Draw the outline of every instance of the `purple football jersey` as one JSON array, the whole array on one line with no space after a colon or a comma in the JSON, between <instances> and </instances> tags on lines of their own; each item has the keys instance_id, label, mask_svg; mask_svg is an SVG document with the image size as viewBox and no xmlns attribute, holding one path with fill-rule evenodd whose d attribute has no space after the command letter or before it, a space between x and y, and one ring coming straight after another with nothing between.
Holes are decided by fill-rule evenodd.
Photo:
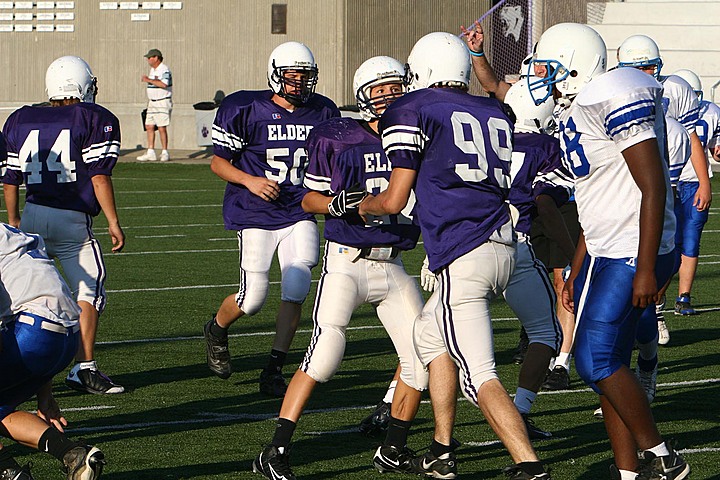
<instances>
[{"instance_id":1,"label":"purple football jersey","mask_svg":"<svg viewBox=\"0 0 720 480\"><path fill-rule=\"evenodd\" d=\"M264 177L277 181L280 188L279 198L271 202L266 202L242 185L227 183L223 205L223 213L226 230L241 230L245 228L260 228L268 230L275 230L292 225L302 220L314 220L314 216L303 211L301 205L302 198L306 192L303 187L303 178L307 163L306 142L309 132L320 122L341 115L334 103L322 95L314 94L309 102L291 112L272 102L273 91L239 91L225 98L216 115L213 127L214 154L231 162L233 166L250 175Z\"/></svg>"},{"instance_id":2,"label":"purple football jersey","mask_svg":"<svg viewBox=\"0 0 720 480\"><path fill-rule=\"evenodd\" d=\"M367 123L360 123L356 120L347 118L333 118L315 127L308 138L308 152L309 162L305 176L305 187L311 190L330 195L359 184L372 194L376 195L388 187L391 170L391 165L383 151L380 137L367 127ZM409 250L415 247L420 233L419 227L413 224L411 216L407 213L371 218L367 226L358 214L345 218L338 218L327 214L324 235L327 240L358 248L377 246L393 246L403 250ZM412 211L412 204L406 208Z\"/></svg>"},{"instance_id":3,"label":"purple football jersey","mask_svg":"<svg viewBox=\"0 0 720 480\"><path fill-rule=\"evenodd\" d=\"M91 178L96 175L110 175L117 161L120 144L120 130L118 118L99 104L79 103L70 105L55 107L41 107L25 106L14 112L7 120L4 127L8 150L7 168L2 179L3 183L18 185L26 183L26 202L61 209L78 211L96 216L101 209L94 192Z\"/></svg>"},{"instance_id":4,"label":"purple football jersey","mask_svg":"<svg viewBox=\"0 0 720 480\"><path fill-rule=\"evenodd\" d=\"M532 221L537 215L535 198L542 194L550 196L555 202L559 206L567 202L571 195L574 182L572 175L563 165L560 156L560 148L559 139L549 135L533 133L515 133L511 170L512 182L508 200L520 213L515 229L519 232L529 234Z\"/></svg>"},{"instance_id":5,"label":"purple football jersey","mask_svg":"<svg viewBox=\"0 0 720 480\"><path fill-rule=\"evenodd\" d=\"M5 174L7 164L7 147L4 135L0 131L0 181Z\"/></svg>"},{"instance_id":6,"label":"purple football jersey","mask_svg":"<svg viewBox=\"0 0 720 480\"><path fill-rule=\"evenodd\" d=\"M512 124L499 103L493 99L473 96L456 89L432 88L408 93L390 106L384 113L380 122L384 149L394 168L412 169L418 171L415 189L417 199L416 212L421 229L431 271L437 271L485 242L501 227L509 222L509 211L506 203L510 182L510 164L512 149Z\"/></svg>"}]
</instances>

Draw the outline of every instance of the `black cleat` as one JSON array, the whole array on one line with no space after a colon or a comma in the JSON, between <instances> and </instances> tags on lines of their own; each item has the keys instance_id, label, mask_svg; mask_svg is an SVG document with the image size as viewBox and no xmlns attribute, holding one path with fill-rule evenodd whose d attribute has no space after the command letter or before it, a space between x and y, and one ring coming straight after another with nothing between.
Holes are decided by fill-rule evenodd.
<instances>
[{"instance_id":1,"label":"black cleat","mask_svg":"<svg viewBox=\"0 0 720 480\"><path fill-rule=\"evenodd\" d=\"M369 436L380 434L387 431L390 419L391 409L391 404L381 401L372 413L361 421L358 428L360 433Z\"/></svg>"},{"instance_id":2,"label":"black cleat","mask_svg":"<svg viewBox=\"0 0 720 480\"><path fill-rule=\"evenodd\" d=\"M539 474L534 475L526 472L518 465L511 465L510 467L506 467L503 472L509 479L514 480L551 480L550 474L546 472L538 475Z\"/></svg>"},{"instance_id":3,"label":"black cleat","mask_svg":"<svg viewBox=\"0 0 720 480\"><path fill-rule=\"evenodd\" d=\"M203 331L206 344L206 348L207 364L212 373L221 378L226 379L230 377L232 373L231 361L231 357L228 346L228 337L217 337L211 333L210 328L214 320L214 318L205 324Z\"/></svg>"},{"instance_id":4,"label":"black cleat","mask_svg":"<svg viewBox=\"0 0 720 480\"><path fill-rule=\"evenodd\" d=\"M95 480L99 478L106 463L105 457L102 451L95 447L91 446L78 446L68 451L64 456L63 461L65 473L67 474L67 480Z\"/></svg>"},{"instance_id":5,"label":"black cleat","mask_svg":"<svg viewBox=\"0 0 720 480\"><path fill-rule=\"evenodd\" d=\"M560 365L556 365L553 369L549 371L547 376L541 388L543 390L555 391L560 390L565 390L569 388L570 379L569 378L569 371Z\"/></svg>"},{"instance_id":6,"label":"black cleat","mask_svg":"<svg viewBox=\"0 0 720 480\"><path fill-rule=\"evenodd\" d=\"M432 452L428 451L423 455L415 458L411 460L414 472L419 475L441 479L454 479L457 475L457 466L456 455L452 451L436 457Z\"/></svg>"},{"instance_id":7,"label":"black cleat","mask_svg":"<svg viewBox=\"0 0 720 480\"><path fill-rule=\"evenodd\" d=\"M516 348L516 352L512 358L513 363L519 365L523 363L526 354L529 346L529 339L526 332L525 327L521 327L520 336L518 344Z\"/></svg>"},{"instance_id":8,"label":"black cleat","mask_svg":"<svg viewBox=\"0 0 720 480\"><path fill-rule=\"evenodd\" d=\"M415 474L412 461L415 456L413 452L405 446L401 449L394 446L386 445L381 445L377 450L373 459L373 466L381 473L404 473Z\"/></svg>"},{"instance_id":9,"label":"black cleat","mask_svg":"<svg viewBox=\"0 0 720 480\"><path fill-rule=\"evenodd\" d=\"M273 445L267 445L253 462L252 467L252 471L260 474L271 480L296 480L289 464L289 458L285 447L277 447Z\"/></svg>"},{"instance_id":10,"label":"black cleat","mask_svg":"<svg viewBox=\"0 0 720 480\"><path fill-rule=\"evenodd\" d=\"M691 470L690 465L686 463L681 455L675 450L673 445L668 440L665 443L669 451L669 455L658 457L651 452L647 451L643 452L643 465L640 470L636 480L681 480L688 477Z\"/></svg>"},{"instance_id":11,"label":"black cleat","mask_svg":"<svg viewBox=\"0 0 720 480\"><path fill-rule=\"evenodd\" d=\"M0 471L0 480L35 480L30 471L31 466L32 465L28 464L22 467L10 467Z\"/></svg>"},{"instance_id":12,"label":"black cleat","mask_svg":"<svg viewBox=\"0 0 720 480\"><path fill-rule=\"evenodd\" d=\"M280 398L284 397L287 390L287 386L281 372L271 373L264 370L260 373L259 384L259 389L260 393L274 397Z\"/></svg>"},{"instance_id":13,"label":"black cleat","mask_svg":"<svg viewBox=\"0 0 720 480\"><path fill-rule=\"evenodd\" d=\"M530 440L544 440L552 438L552 433L545 431L541 429L535 425L532 419L530 419L528 414L520 414L523 420L527 430L528 434Z\"/></svg>"},{"instance_id":14,"label":"black cleat","mask_svg":"<svg viewBox=\"0 0 720 480\"><path fill-rule=\"evenodd\" d=\"M65 380L65 384L74 390L84 393L88 393L101 395L108 394L119 394L125 391L124 387L115 383L105 374L96 368L78 368L76 365L69 373Z\"/></svg>"}]
</instances>

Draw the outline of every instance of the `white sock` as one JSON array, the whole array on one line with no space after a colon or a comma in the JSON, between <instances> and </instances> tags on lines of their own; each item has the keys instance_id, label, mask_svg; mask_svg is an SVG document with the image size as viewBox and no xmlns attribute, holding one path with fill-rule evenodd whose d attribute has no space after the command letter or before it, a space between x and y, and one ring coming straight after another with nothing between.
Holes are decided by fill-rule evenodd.
<instances>
[{"instance_id":1,"label":"white sock","mask_svg":"<svg viewBox=\"0 0 720 480\"><path fill-rule=\"evenodd\" d=\"M638 474L637 472L624 470L618 470L620 474L620 480L634 480L637 478Z\"/></svg>"},{"instance_id":2,"label":"white sock","mask_svg":"<svg viewBox=\"0 0 720 480\"><path fill-rule=\"evenodd\" d=\"M666 444L663 442L658 445L650 449L646 450L647 451L651 452L657 457L661 457L669 455L670 453L668 449Z\"/></svg>"},{"instance_id":3,"label":"white sock","mask_svg":"<svg viewBox=\"0 0 720 480\"><path fill-rule=\"evenodd\" d=\"M560 365L564 367L569 373L570 370L570 364L572 356L570 353L562 352L556 357L555 364L556 365Z\"/></svg>"},{"instance_id":4,"label":"white sock","mask_svg":"<svg viewBox=\"0 0 720 480\"><path fill-rule=\"evenodd\" d=\"M396 380L391 381L391 382L383 400L383 402L390 404L392 403L392 401L397 384Z\"/></svg>"},{"instance_id":5,"label":"white sock","mask_svg":"<svg viewBox=\"0 0 720 480\"><path fill-rule=\"evenodd\" d=\"M537 393L528 390L518 386L514 400L514 403L516 407L521 414L528 414L537 395Z\"/></svg>"},{"instance_id":6,"label":"white sock","mask_svg":"<svg viewBox=\"0 0 720 480\"><path fill-rule=\"evenodd\" d=\"M557 359L557 357L553 357L555 358L552 358L549 364L548 369L552 371L556 363Z\"/></svg>"}]
</instances>

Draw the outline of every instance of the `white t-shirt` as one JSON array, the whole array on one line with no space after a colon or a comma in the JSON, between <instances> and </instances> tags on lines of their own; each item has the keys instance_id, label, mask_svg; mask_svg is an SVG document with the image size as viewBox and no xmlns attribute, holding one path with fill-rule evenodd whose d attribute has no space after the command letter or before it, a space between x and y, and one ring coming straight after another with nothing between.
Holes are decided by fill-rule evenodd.
<instances>
[{"instance_id":1,"label":"white t-shirt","mask_svg":"<svg viewBox=\"0 0 720 480\"><path fill-rule=\"evenodd\" d=\"M44 241L39 235L27 234L4 223L0 223L0 322L22 312L28 312L61 323L66 327L73 327L78 323L80 308L73 298L69 288L55 267L54 262L47 257Z\"/></svg>"},{"instance_id":2,"label":"white t-shirt","mask_svg":"<svg viewBox=\"0 0 720 480\"><path fill-rule=\"evenodd\" d=\"M147 85L147 95L149 100L158 100L172 97L172 75L170 70L165 63L161 63L157 68L151 68L148 78L155 80L160 80L168 86L165 88L161 88L149 83Z\"/></svg>"},{"instance_id":3,"label":"white t-shirt","mask_svg":"<svg viewBox=\"0 0 720 480\"><path fill-rule=\"evenodd\" d=\"M588 253L595 257L616 258L637 257L639 245L639 224L641 193L630 172L621 151L648 139L657 139L661 156L665 157L665 125L662 104L662 86L651 76L636 69L623 68L610 71L594 79L583 88L572 104L561 116L560 135L564 160L576 176L575 191L579 220L584 232ZM674 249L675 218L673 211L673 196L668 174L667 159L661 158L666 181L666 200L663 230L659 253L664 255Z\"/></svg>"}]
</instances>

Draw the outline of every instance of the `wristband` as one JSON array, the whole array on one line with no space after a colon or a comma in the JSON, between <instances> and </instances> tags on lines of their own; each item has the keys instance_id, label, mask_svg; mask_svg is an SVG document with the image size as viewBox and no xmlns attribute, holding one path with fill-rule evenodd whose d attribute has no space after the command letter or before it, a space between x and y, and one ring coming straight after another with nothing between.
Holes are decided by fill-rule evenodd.
<instances>
[{"instance_id":1,"label":"wristband","mask_svg":"<svg viewBox=\"0 0 720 480\"><path fill-rule=\"evenodd\" d=\"M485 56L484 52L476 52L468 48L469 53L473 56L477 57L481 57Z\"/></svg>"}]
</instances>

